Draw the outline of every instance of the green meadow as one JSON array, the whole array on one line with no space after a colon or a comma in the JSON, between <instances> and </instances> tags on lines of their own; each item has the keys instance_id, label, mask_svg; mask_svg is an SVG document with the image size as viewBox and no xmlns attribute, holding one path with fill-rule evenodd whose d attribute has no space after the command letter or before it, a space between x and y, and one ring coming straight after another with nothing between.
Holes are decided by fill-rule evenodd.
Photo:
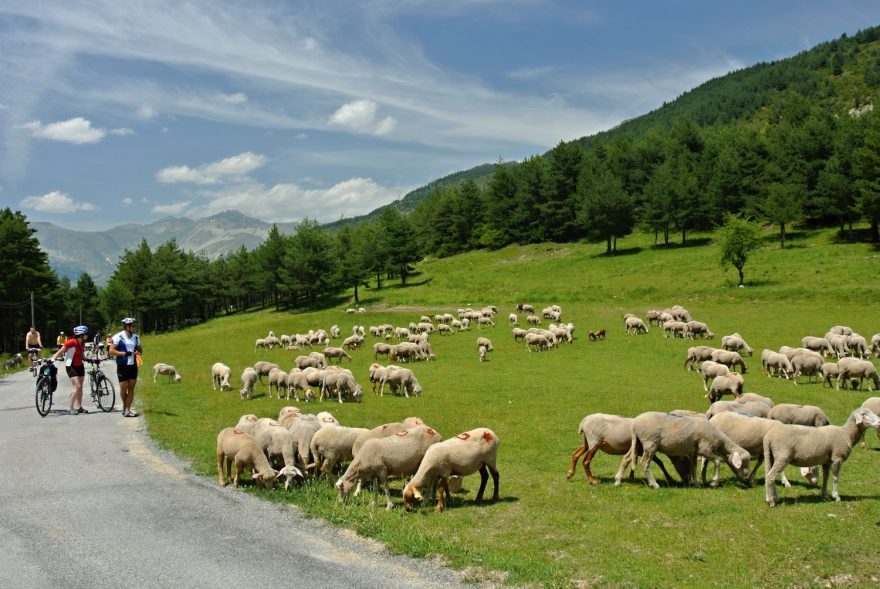
<instances>
[{"instance_id":1,"label":"green meadow","mask_svg":"<svg viewBox=\"0 0 880 589\"><path fill-rule=\"evenodd\" d=\"M873 392L837 391L814 384L770 380L760 372L760 349L799 344L804 335L823 335L832 325L847 324L869 339L880 330L880 249L864 243L838 243L830 230L795 233L783 251L771 232L745 268L746 287L737 289L735 269L722 269L712 235L693 235L693 245L653 248L653 236L636 235L619 242L619 255L603 256L604 245L548 244L483 251L420 263L406 288L390 282L380 290L361 289L365 314L345 314L350 302L333 308L307 312L258 311L227 317L171 334L144 337L145 365L137 397L151 435L164 447L187 459L196 473L216 478L215 435L247 413L276 418L281 407L295 403L268 397L259 385L254 399L242 402L237 391L241 369L265 358L291 369L296 351L254 351L254 340L273 330L278 336L338 325L346 337L354 325L406 325L424 315L495 304L499 310L496 327L431 337L437 360L412 365L425 391L418 399L373 395L367 377L375 337L347 363L366 391L361 404L299 403L304 412L331 411L343 425L370 427L417 414L446 438L482 425L499 434L500 502L474 504L479 476L469 476L448 510L438 514L429 506L408 515L401 507L399 480L393 484L397 508L390 512L369 506L370 492L345 505L337 503L331 479L317 479L290 491L242 489L271 501L296 504L307 513L384 542L392 552L434 558L462 570L465 580L549 587L752 587L875 586L880 580L880 442L868 431L868 450L855 447L840 476L841 503L828 502L790 466L791 489L779 488L780 504L772 509L765 505L762 470L755 488L743 488L725 466L721 488L668 487L654 467L662 489L650 490L639 473L634 483L612 484L620 458L597 453L591 468L602 484L589 486L580 465L572 482L565 480L571 454L580 444L577 428L584 415L600 412L633 416L645 411L708 408L699 375L682 369L689 341L665 339L657 327L642 336L625 336L622 315L682 304L720 337L738 330L756 351L747 361L746 388L782 402L820 405L838 425ZM575 324L575 342L549 352L529 353L512 337L506 318L519 302L563 307L563 321ZM233 370L233 392L212 391L209 367L220 360ZM148 367L157 362L173 363L184 378L180 384L154 383ZM479 363L474 340L481 335L491 338L495 348L486 363ZM605 327L606 341L588 342L587 332Z\"/></svg>"}]
</instances>

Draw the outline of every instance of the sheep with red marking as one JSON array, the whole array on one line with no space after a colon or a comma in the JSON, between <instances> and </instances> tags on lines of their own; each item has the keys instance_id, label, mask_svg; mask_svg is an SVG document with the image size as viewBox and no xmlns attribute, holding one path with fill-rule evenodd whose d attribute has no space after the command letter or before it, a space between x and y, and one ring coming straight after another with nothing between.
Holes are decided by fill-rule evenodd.
<instances>
[{"instance_id":1,"label":"sheep with red marking","mask_svg":"<svg viewBox=\"0 0 880 589\"><path fill-rule=\"evenodd\" d=\"M239 428L224 428L218 435L216 453L218 473L218 481L221 487L226 485L226 479L232 476L232 465L236 466L233 481L233 487L238 489L241 474L254 469L253 481L267 489L272 490L278 473L271 466L268 459L259 447L256 439Z\"/></svg>"},{"instance_id":2,"label":"sheep with red marking","mask_svg":"<svg viewBox=\"0 0 880 589\"><path fill-rule=\"evenodd\" d=\"M435 482L439 481L439 489L437 496L436 511L440 512L446 504L449 491L448 484L449 477L454 475L463 477L479 471L481 478L481 482L476 498L477 504L482 501L489 474L493 477L493 502L499 499L499 474L496 466L497 450L500 440L493 431L487 428L478 428L460 434L454 438L433 445L428 448L418 470L403 490L404 506L407 511L414 509L423 498L422 489L432 489Z\"/></svg>"}]
</instances>

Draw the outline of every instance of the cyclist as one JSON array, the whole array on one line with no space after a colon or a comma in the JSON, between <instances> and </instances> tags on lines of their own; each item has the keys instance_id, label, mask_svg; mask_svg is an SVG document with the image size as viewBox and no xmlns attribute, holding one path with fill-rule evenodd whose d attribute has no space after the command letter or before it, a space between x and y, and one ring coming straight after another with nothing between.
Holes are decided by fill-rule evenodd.
<instances>
[{"instance_id":1,"label":"cyclist","mask_svg":"<svg viewBox=\"0 0 880 589\"><path fill-rule=\"evenodd\" d=\"M28 350L28 357L31 362L40 356L40 351L42 347L41 336L34 326L31 326L25 337L25 349ZM32 352L31 349L36 349L37 351Z\"/></svg>"},{"instance_id":2,"label":"cyclist","mask_svg":"<svg viewBox=\"0 0 880 589\"><path fill-rule=\"evenodd\" d=\"M82 407L83 386L85 374L84 357L84 345L89 331L87 326L81 325L73 328L73 337L67 340L59 350L52 357L53 361L64 355L66 370L73 388L70 394L68 406L68 414L73 415L89 412Z\"/></svg>"},{"instance_id":3,"label":"cyclist","mask_svg":"<svg viewBox=\"0 0 880 589\"><path fill-rule=\"evenodd\" d=\"M56 350L62 348L67 339L64 332L62 331L61 331L56 339Z\"/></svg>"},{"instance_id":4,"label":"cyclist","mask_svg":"<svg viewBox=\"0 0 880 589\"><path fill-rule=\"evenodd\" d=\"M136 354L142 353L142 349L139 336L133 332L136 322L135 318L127 317L122 320L123 330L112 337L108 355L116 357L120 396L123 403L123 417L138 417L137 413L131 409L134 397L134 392L137 381L138 369Z\"/></svg>"}]
</instances>

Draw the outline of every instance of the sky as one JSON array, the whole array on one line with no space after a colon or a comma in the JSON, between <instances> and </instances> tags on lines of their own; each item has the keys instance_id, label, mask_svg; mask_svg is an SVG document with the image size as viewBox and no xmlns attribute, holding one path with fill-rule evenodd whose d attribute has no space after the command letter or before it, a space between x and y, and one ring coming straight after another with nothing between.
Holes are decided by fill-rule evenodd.
<instances>
[{"instance_id":1,"label":"sky","mask_svg":"<svg viewBox=\"0 0 880 589\"><path fill-rule=\"evenodd\" d=\"M307 218L325 222L366 213L438 178L488 162L514 161L545 152L561 142L593 134L654 109L710 79L759 62L785 58L824 42L880 23L880 3L875 0L694 2L689 1L393 0L248 0L0 0L0 206L22 211L30 221L47 221L68 229L98 231L125 223L148 223L170 215L195 219L232 209L268 222L290 222Z\"/></svg>"}]
</instances>

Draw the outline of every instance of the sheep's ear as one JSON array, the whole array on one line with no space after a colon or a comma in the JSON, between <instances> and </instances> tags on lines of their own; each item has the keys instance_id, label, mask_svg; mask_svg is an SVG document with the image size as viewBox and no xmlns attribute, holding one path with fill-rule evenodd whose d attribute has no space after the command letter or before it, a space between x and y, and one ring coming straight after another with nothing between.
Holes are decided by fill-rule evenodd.
<instances>
[{"instance_id":1,"label":"sheep's ear","mask_svg":"<svg viewBox=\"0 0 880 589\"><path fill-rule=\"evenodd\" d=\"M863 423L864 419L863 415L860 410L859 412L854 413L854 420L856 425Z\"/></svg>"},{"instance_id":2,"label":"sheep's ear","mask_svg":"<svg viewBox=\"0 0 880 589\"><path fill-rule=\"evenodd\" d=\"M731 462L735 468L739 469L742 465L742 460L739 452L734 452L731 459Z\"/></svg>"},{"instance_id":3,"label":"sheep's ear","mask_svg":"<svg viewBox=\"0 0 880 589\"><path fill-rule=\"evenodd\" d=\"M253 474L253 479L256 480L261 480L263 477L262 473L257 472Z\"/></svg>"},{"instance_id":4,"label":"sheep's ear","mask_svg":"<svg viewBox=\"0 0 880 589\"><path fill-rule=\"evenodd\" d=\"M422 501L423 497L418 488L413 487L412 489L413 497L418 501Z\"/></svg>"}]
</instances>

